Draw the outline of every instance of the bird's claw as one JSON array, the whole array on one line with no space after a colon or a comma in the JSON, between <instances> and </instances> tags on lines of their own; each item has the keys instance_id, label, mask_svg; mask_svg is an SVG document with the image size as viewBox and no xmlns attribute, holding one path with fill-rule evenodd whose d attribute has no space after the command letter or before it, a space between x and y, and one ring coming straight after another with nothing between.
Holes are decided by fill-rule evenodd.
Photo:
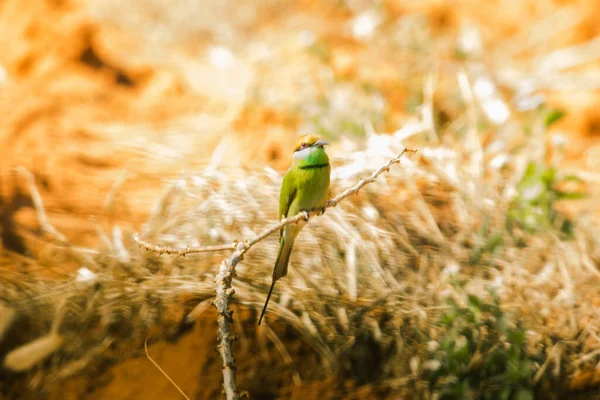
<instances>
[{"instance_id":1,"label":"bird's claw","mask_svg":"<svg viewBox=\"0 0 600 400\"><path fill-rule=\"evenodd\" d=\"M315 212L319 214L317 215L322 215L325 213L326 207L318 207L308 210L303 210L299 211L303 214L304 221L308 221L310 214L310 213Z\"/></svg>"},{"instance_id":2,"label":"bird's claw","mask_svg":"<svg viewBox=\"0 0 600 400\"><path fill-rule=\"evenodd\" d=\"M323 215L325 213L326 209L326 207L321 207L313 209L319 213L319 215Z\"/></svg>"}]
</instances>

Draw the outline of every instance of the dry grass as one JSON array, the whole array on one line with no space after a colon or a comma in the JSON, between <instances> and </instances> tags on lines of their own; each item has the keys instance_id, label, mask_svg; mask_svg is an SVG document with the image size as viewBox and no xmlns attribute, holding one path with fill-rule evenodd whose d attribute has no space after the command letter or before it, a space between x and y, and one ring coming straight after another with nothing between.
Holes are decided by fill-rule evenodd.
<instances>
[{"instance_id":1,"label":"dry grass","mask_svg":"<svg viewBox=\"0 0 600 400\"><path fill-rule=\"evenodd\" d=\"M504 310L527 327L528 343L533 355L548 361L536 368L541 374L558 369L559 377L572 377L575 372L600 361L596 351L599 326L595 301L599 298L598 231L583 220L576 223L574 240L568 240L551 230L517 236L506 229L510 195L530 152L516 149L501 153L483 145L470 153L463 151L468 144L457 141L453 148L424 148L422 158L403 160L403 168L394 169L350 201L343 202L309 224L298 241L289 277L280 284L266 321L280 320L291 326L320 355L326 372L355 366L348 374L366 382L414 376L404 384L417 384L413 390L425 390L408 361L423 354L421 334L433 341L442 334L437 318L448 309L446 298L462 299L462 289L485 298L486 288L495 287ZM39 386L50 379L62 379L138 348L148 335L164 337L175 334L182 315L172 309L190 311L193 304L214 296L213 280L220 255L157 256L137 248L126 235L122 244L115 236L102 250L78 249L60 242L49 246L55 264L61 259L86 260L78 274L58 279L44 280L37 271L48 266L32 262L17 270L2 270L3 301L30 326L24 339L35 340L38 335L60 335L51 352L31 352L30 385ZM250 172L239 170L237 174L208 171L169 183L142 231L154 242L179 247L226 243L252 236L274 219L280 176L272 171ZM276 242L271 236L253 248L238 267L234 300L259 312L265 299ZM374 146L350 155L335 168L334 193L349 185L405 143L394 136L372 136L369 143L386 140L387 146ZM492 252L484 251L487 241L500 234L503 243ZM377 367L364 375L361 366L376 359ZM27 352L23 346L8 354L4 365L11 369L11 354ZM451 283L458 277L469 280L465 290ZM501 155L508 161L501 169L490 165Z\"/></svg>"}]
</instances>

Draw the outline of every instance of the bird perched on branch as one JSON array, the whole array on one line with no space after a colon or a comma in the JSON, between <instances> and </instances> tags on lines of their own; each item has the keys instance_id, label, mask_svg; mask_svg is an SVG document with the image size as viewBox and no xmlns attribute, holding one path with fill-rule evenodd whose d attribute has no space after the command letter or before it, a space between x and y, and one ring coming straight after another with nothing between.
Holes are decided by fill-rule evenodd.
<instances>
[{"instance_id":1,"label":"bird perched on branch","mask_svg":"<svg viewBox=\"0 0 600 400\"><path fill-rule=\"evenodd\" d=\"M290 217L295 215L302 211L324 210L328 197L330 182L330 169L329 159L324 149L324 145L330 144L318 135L303 135L297 142L293 155L293 163L284 176L280 193L279 208L279 219ZM258 323L260 325L265 312L276 281L287 275L289 261L295 239L306 221L301 221L296 224L286 225L280 232L280 245L272 276L272 283Z\"/></svg>"}]
</instances>

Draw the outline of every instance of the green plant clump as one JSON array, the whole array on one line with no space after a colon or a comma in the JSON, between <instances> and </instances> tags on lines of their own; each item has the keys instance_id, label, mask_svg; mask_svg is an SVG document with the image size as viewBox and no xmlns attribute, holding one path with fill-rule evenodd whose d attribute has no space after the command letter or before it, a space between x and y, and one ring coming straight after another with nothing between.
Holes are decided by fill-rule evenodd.
<instances>
[{"instance_id":1,"label":"green plant clump","mask_svg":"<svg viewBox=\"0 0 600 400\"><path fill-rule=\"evenodd\" d=\"M491 290L487 300L471 294L464 294L465 306L461 306L455 300L449 299L450 310L443 315L438 323L442 333L435 342L430 342L427 352L426 375L433 398L442 400L461 399L527 400L533 398L534 390L531 382L534 371L532 362L526 351L526 341L525 330L517 325L510 323L507 315L500 309L498 296Z\"/></svg>"},{"instance_id":2,"label":"green plant clump","mask_svg":"<svg viewBox=\"0 0 600 400\"><path fill-rule=\"evenodd\" d=\"M577 181L578 177L570 176L560 177L555 168L538 165L532 162L528 166L517 188L518 194L512 203L508 213L508 228L509 232L517 227L531 233L541 230L555 228L571 238L573 234L572 222L556 211L554 205L556 201L562 200L579 199L585 197L585 193L577 192L566 192L558 189L559 184L568 181Z\"/></svg>"}]
</instances>

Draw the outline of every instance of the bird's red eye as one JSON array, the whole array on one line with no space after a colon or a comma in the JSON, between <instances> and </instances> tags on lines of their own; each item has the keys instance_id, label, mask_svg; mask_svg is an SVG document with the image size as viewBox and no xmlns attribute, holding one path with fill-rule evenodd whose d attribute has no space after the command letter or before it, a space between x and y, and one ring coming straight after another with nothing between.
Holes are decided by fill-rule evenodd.
<instances>
[{"instance_id":1,"label":"bird's red eye","mask_svg":"<svg viewBox=\"0 0 600 400\"><path fill-rule=\"evenodd\" d=\"M300 144L301 148L306 148L306 146L307 146L305 142L303 142L302 144L301 142L301 146Z\"/></svg>"}]
</instances>

